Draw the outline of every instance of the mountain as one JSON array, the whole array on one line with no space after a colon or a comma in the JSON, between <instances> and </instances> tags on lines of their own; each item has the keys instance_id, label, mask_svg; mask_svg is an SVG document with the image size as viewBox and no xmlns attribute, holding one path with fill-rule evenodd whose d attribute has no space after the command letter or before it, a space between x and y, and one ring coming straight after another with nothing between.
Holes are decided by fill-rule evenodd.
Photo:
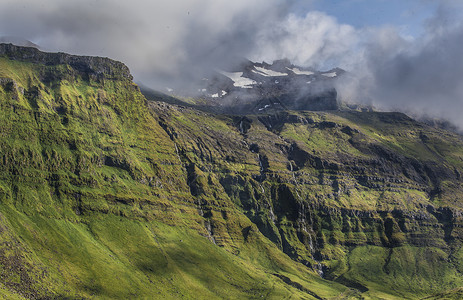
<instances>
[{"instance_id":1,"label":"mountain","mask_svg":"<svg viewBox=\"0 0 463 300\"><path fill-rule=\"evenodd\" d=\"M10 44L10 43L17 46L30 47L40 49L40 47L32 42L23 38L15 36L1 36L0 39L0 43L6 44Z\"/></svg>"},{"instance_id":2,"label":"mountain","mask_svg":"<svg viewBox=\"0 0 463 300\"><path fill-rule=\"evenodd\" d=\"M245 115L216 114L181 105L147 100L134 83L127 66L110 59L41 52L37 49L0 44L0 57L0 296L9 299L157 299L161 298L224 299L409 299L459 297L463 283L462 212L463 139L460 135L420 123L400 113L290 110ZM159 94L159 100L175 101L171 97Z\"/></svg>"},{"instance_id":3,"label":"mountain","mask_svg":"<svg viewBox=\"0 0 463 300\"><path fill-rule=\"evenodd\" d=\"M171 88L166 88L166 92L171 95L184 98L187 105L194 105L200 109L217 113L240 114L250 114L273 113L289 109L296 110L310 110L314 111L335 110L339 108L335 83L346 72L338 68L323 72L296 66L288 60L277 60L270 64L264 62L260 63L243 60L234 67L230 67L226 70L217 70L213 72L208 72L212 75L203 78L195 84L195 88L177 91ZM148 99L157 100L151 97L152 91L147 88L142 88L142 91Z\"/></svg>"}]
</instances>

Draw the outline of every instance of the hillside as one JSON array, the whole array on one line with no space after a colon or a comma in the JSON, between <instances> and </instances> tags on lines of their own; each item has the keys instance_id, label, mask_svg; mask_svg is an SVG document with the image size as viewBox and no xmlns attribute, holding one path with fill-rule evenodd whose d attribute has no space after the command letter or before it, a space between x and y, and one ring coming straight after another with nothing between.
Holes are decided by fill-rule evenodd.
<instances>
[{"instance_id":1,"label":"hillside","mask_svg":"<svg viewBox=\"0 0 463 300\"><path fill-rule=\"evenodd\" d=\"M0 49L0 154L0 295L8 299L68 298L73 299L181 298L350 299L415 299L457 294L463 282L462 213L463 142L460 136L419 123L400 113L283 111L275 114L242 116L216 115L181 106L146 100L123 64L108 59L44 53L34 49L1 44Z\"/></svg>"}]
</instances>

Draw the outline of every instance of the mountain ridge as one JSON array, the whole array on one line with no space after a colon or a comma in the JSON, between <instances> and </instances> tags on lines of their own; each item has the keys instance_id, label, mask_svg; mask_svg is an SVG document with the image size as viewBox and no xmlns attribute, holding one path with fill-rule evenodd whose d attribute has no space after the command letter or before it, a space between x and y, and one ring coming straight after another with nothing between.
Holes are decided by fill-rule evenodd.
<instances>
[{"instance_id":1,"label":"mountain ridge","mask_svg":"<svg viewBox=\"0 0 463 300\"><path fill-rule=\"evenodd\" d=\"M272 113L287 110L312 110L316 111L329 110L336 110L340 108L335 87L335 83L346 71L337 68L324 72L318 71L308 68L304 68L293 65L288 59L274 61L271 65L265 62L259 63L247 60L243 60L232 67L211 71L209 76L204 77L193 85L193 90L180 91L170 88L166 88L166 93L171 96L185 99L186 104L196 106L201 109L217 113L234 114L249 114ZM152 93L146 88L141 88L145 95L149 98Z\"/></svg>"},{"instance_id":2,"label":"mountain ridge","mask_svg":"<svg viewBox=\"0 0 463 300\"><path fill-rule=\"evenodd\" d=\"M47 65L61 65L66 64L83 73L106 77L133 79L128 67L123 63L107 58L91 56L79 56L60 52L56 53L52 52L44 52L34 47L28 47L18 46L11 44L0 43L0 55L6 56L10 59L15 60L30 62Z\"/></svg>"}]
</instances>

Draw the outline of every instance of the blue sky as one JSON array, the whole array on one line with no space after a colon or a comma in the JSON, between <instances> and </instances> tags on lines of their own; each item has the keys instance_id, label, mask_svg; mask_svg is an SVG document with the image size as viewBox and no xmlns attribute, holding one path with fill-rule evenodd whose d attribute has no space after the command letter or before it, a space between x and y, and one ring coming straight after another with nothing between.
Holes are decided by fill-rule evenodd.
<instances>
[{"instance_id":1,"label":"blue sky","mask_svg":"<svg viewBox=\"0 0 463 300\"><path fill-rule=\"evenodd\" d=\"M439 1L413 0L316 0L314 1L295 1L292 11L300 15L315 9L323 12L336 18L338 22L351 25L357 28L368 27L393 26L398 27L402 34L417 37L423 32L423 25L424 21L432 17L439 5Z\"/></svg>"}]
</instances>

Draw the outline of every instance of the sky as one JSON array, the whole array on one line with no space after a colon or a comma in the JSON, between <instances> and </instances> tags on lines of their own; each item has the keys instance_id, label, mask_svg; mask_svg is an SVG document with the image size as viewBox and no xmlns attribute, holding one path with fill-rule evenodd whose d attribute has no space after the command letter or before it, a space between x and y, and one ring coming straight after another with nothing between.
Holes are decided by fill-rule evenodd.
<instances>
[{"instance_id":1,"label":"sky","mask_svg":"<svg viewBox=\"0 0 463 300\"><path fill-rule=\"evenodd\" d=\"M439 4L439 1L406 0L389 0L385 1L379 0L331 0L325 1L321 0L319 1L311 1L310 6L308 1L299 1L294 6L295 13L302 13L312 9L322 11L329 15L335 16L339 23L349 24L357 28L368 27L379 27L387 25L395 26L400 30L402 34L413 36L417 36L422 33L422 29L423 21L432 16Z\"/></svg>"},{"instance_id":2,"label":"sky","mask_svg":"<svg viewBox=\"0 0 463 300\"><path fill-rule=\"evenodd\" d=\"M448 119L463 129L463 89L460 83L463 76L463 61L461 57L463 42L463 1L457 0L206 0L79 0L0 0L0 36L22 37L37 44L45 51L61 51L74 54L103 56L122 61L128 65L137 82L156 88L185 84L208 70L226 67L241 57L270 62L276 59L287 58L297 65L325 70L339 66L352 74L338 85L339 97L344 101L366 103L384 110L397 110L416 115Z\"/></svg>"}]
</instances>

